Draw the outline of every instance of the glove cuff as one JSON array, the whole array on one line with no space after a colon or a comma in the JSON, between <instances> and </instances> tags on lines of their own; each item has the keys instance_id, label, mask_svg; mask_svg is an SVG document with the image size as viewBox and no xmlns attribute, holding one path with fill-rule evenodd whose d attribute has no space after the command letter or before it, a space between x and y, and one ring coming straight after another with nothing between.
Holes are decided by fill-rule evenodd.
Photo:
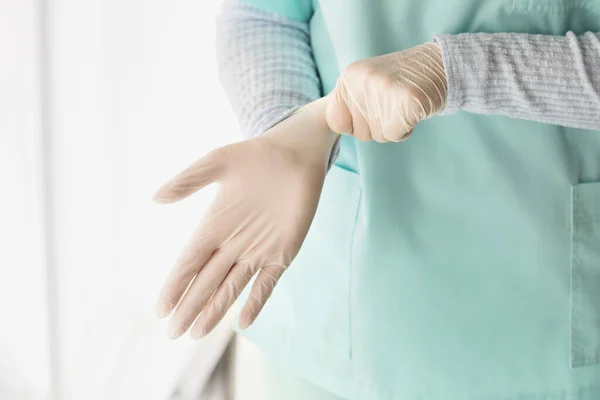
<instances>
[{"instance_id":1,"label":"glove cuff","mask_svg":"<svg viewBox=\"0 0 600 400\"><path fill-rule=\"evenodd\" d=\"M455 66L454 56L457 50L452 39L453 35L436 35L433 41L441 47L443 63L446 74L447 84L447 95L446 104L444 108L440 110L439 115L450 115L460 110L464 102L464 93L461 84L460 75Z\"/></svg>"}]
</instances>

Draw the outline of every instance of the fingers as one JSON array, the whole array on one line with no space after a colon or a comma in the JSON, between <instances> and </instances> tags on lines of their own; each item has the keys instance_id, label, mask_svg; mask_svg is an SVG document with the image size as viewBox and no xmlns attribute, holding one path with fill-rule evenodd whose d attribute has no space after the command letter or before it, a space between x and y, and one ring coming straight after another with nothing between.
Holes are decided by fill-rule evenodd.
<instances>
[{"instance_id":1,"label":"fingers","mask_svg":"<svg viewBox=\"0 0 600 400\"><path fill-rule=\"evenodd\" d=\"M187 331L207 302L226 276L235 260L237 253L228 248L223 248L214 252L204 267L200 270L182 299L169 322L168 335L170 339L176 339Z\"/></svg>"},{"instance_id":2,"label":"fingers","mask_svg":"<svg viewBox=\"0 0 600 400\"><path fill-rule=\"evenodd\" d=\"M371 131L367 118L367 114L366 110L360 109L361 105L354 96L346 81L346 75L344 74L338 79L335 90L328 95L329 99L326 112L326 116L327 124L333 132L350 135L361 141L367 141L372 140Z\"/></svg>"},{"instance_id":3,"label":"fingers","mask_svg":"<svg viewBox=\"0 0 600 400\"><path fill-rule=\"evenodd\" d=\"M192 328L191 333L192 338L197 339L202 337L211 332L215 327L219 323L247 285L254 274L255 270L250 264L243 262L237 262L231 269L228 274L203 310Z\"/></svg>"},{"instance_id":4,"label":"fingers","mask_svg":"<svg viewBox=\"0 0 600 400\"><path fill-rule=\"evenodd\" d=\"M253 323L271 294L277 282L285 270L285 267L278 265L272 265L261 268L258 274L253 285L248 298L240 314L239 323L240 329L245 329Z\"/></svg>"},{"instance_id":5,"label":"fingers","mask_svg":"<svg viewBox=\"0 0 600 400\"><path fill-rule=\"evenodd\" d=\"M418 122L429 117L439 109L439 103L443 104L445 83L439 84L441 73L432 66L428 66L434 62L427 58L428 65L421 60L415 60L419 52L400 53L356 62L346 67L337 82L334 90L328 96L326 115L327 123L331 130L343 134L350 134L360 141L374 140L380 143L399 142L407 139Z\"/></svg>"},{"instance_id":6,"label":"fingers","mask_svg":"<svg viewBox=\"0 0 600 400\"><path fill-rule=\"evenodd\" d=\"M366 105L367 109L366 114L369 118L367 122L368 122L370 134L370 137L377 142L382 143L387 143L390 141L385 137L382 125L382 117L383 115L382 108L380 105L380 96L376 95L371 95L365 97L369 100L367 100Z\"/></svg>"},{"instance_id":7,"label":"fingers","mask_svg":"<svg viewBox=\"0 0 600 400\"><path fill-rule=\"evenodd\" d=\"M178 303L181 297L194 277L209 259L217 247L220 237L213 229L209 229L212 224L207 223L203 223L193 235L180 257L171 271L161 291L157 304L157 315L161 318L168 316Z\"/></svg>"},{"instance_id":8,"label":"fingers","mask_svg":"<svg viewBox=\"0 0 600 400\"><path fill-rule=\"evenodd\" d=\"M350 110L346 101L347 97L347 88L343 81L344 77L343 76L338 79L335 89L327 96L328 102L326 110L326 120L329 127L333 132L344 134L352 134L352 116Z\"/></svg>"},{"instance_id":9,"label":"fingers","mask_svg":"<svg viewBox=\"0 0 600 400\"><path fill-rule=\"evenodd\" d=\"M351 100L351 106L350 106L352 117L352 136L361 141L365 142L373 140L370 127L367 118L368 115L366 111L362 109L360 104L355 101Z\"/></svg>"},{"instance_id":10,"label":"fingers","mask_svg":"<svg viewBox=\"0 0 600 400\"><path fill-rule=\"evenodd\" d=\"M412 134L414 126L403 118L401 113L397 113L399 115L394 118L390 118L390 123L389 121L383 130L383 135L388 141L393 142L400 142L405 140L409 138Z\"/></svg>"},{"instance_id":11,"label":"fingers","mask_svg":"<svg viewBox=\"0 0 600 400\"><path fill-rule=\"evenodd\" d=\"M225 166L226 148L219 148L211 152L196 162L173 178L159 189L154 197L154 201L160 203L171 203L176 202L185 198L202 188L218 180Z\"/></svg>"}]
</instances>

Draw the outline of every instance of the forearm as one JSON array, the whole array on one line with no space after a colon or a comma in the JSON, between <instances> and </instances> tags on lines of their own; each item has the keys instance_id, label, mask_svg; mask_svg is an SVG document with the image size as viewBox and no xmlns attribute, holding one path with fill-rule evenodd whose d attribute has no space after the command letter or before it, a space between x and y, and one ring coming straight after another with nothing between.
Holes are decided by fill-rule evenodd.
<instances>
[{"instance_id":1,"label":"forearm","mask_svg":"<svg viewBox=\"0 0 600 400\"><path fill-rule=\"evenodd\" d=\"M262 133L290 115L295 109L320 97L320 83L311 50L308 24L299 22L234 1L226 1L222 12L217 21L217 56L220 79L240 124L244 137L252 137Z\"/></svg>"},{"instance_id":2,"label":"forearm","mask_svg":"<svg viewBox=\"0 0 600 400\"><path fill-rule=\"evenodd\" d=\"M495 114L576 128L600 129L600 37L592 32L578 37L571 33L564 36L552 36L509 33L495 34L473 34L445 35L436 37L436 41L441 45L448 82L448 99L444 114L450 114L459 110L482 114Z\"/></svg>"},{"instance_id":3,"label":"forearm","mask_svg":"<svg viewBox=\"0 0 600 400\"><path fill-rule=\"evenodd\" d=\"M287 138L286 143L292 147L296 148L303 147L307 153L315 154L315 159L324 161L328 169L334 160L335 154L332 153L337 149L338 140L340 135L331 131L326 121L325 116L328 98L323 97L319 99L299 108L289 117L279 123L282 131L286 131L285 124L296 124L301 123L304 129L301 136L297 135L292 137ZM271 133L266 131L265 136ZM292 125L290 131L294 130Z\"/></svg>"}]
</instances>

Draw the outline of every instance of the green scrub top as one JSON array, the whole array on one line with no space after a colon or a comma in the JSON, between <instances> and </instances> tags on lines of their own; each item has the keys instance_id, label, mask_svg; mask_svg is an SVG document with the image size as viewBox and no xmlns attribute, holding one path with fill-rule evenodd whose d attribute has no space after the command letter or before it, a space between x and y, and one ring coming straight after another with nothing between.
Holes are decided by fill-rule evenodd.
<instances>
[{"instance_id":1,"label":"green scrub top","mask_svg":"<svg viewBox=\"0 0 600 400\"><path fill-rule=\"evenodd\" d=\"M482 116L461 112L448 117L435 117L419 124L411 138L403 143L362 143L344 136L339 159L328 174L317 214L300 254L284 276L256 322L244 333L264 350L312 382L341 397L351 399L451 400L478 399L600 399L600 132L568 128L495 116ZM310 24L312 47L325 92L331 91L341 70L352 61L397 51L430 41L436 34L470 32L522 32L556 35L600 30L600 0L341 0L303 1L247 0L243 1Z\"/></svg>"}]
</instances>

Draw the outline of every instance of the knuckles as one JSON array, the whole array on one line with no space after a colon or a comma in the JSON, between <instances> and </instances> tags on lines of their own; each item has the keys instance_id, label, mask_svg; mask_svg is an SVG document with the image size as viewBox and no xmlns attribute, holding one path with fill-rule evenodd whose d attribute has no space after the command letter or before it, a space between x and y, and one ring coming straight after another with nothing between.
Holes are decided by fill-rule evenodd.
<instances>
[{"instance_id":1,"label":"knuckles","mask_svg":"<svg viewBox=\"0 0 600 400\"><path fill-rule=\"evenodd\" d=\"M408 134L403 130L397 129L395 130L389 131L384 132L384 136L388 141L393 142L401 142L407 139L410 135L406 135Z\"/></svg>"},{"instance_id":2,"label":"knuckles","mask_svg":"<svg viewBox=\"0 0 600 400\"><path fill-rule=\"evenodd\" d=\"M359 132L355 132L353 136L358 140L361 142L368 142L373 140L372 136L371 136L370 132L358 131Z\"/></svg>"}]
</instances>

